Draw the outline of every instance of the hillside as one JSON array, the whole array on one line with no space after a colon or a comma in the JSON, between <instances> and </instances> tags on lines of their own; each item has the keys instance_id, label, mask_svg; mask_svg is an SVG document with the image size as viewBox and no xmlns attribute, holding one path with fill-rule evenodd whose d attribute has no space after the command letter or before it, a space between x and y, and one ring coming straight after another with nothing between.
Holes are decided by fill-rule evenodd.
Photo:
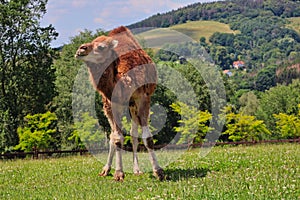
<instances>
[{"instance_id":1,"label":"hillside","mask_svg":"<svg viewBox=\"0 0 300 200\"><path fill-rule=\"evenodd\" d=\"M167 44L171 44L176 43L179 41L186 42L191 41L191 38L187 37L187 36L180 33L167 28L156 28L158 29L153 29L148 31L137 34L136 37L142 42L145 47L152 48L160 48L165 45Z\"/></svg>"},{"instance_id":2,"label":"hillside","mask_svg":"<svg viewBox=\"0 0 300 200\"><path fill-rule=\"evenodd\" d=\"M171 44L180 42L197 41L202 37L205 37L208 42L210 38L215 32L226 33L231 33L236 34L240 32L238 31L231 30L228 24L226 24L214 21L191 21L186 23L172 26L168 28L162 28L154 29L137 34L137 37L147 42L146 47L159 48L166 44L171 43Z\"/></svg>"},{"instance_id":3,"label":"hillside","mask_svg":"<svg viewBox=\"0 0 300 200\"><path fill-rule=\"evenodd\" d=\"M292 17L294 18L289 18L290 24L287 25L287 27L289 27L295 30L295 32L296 30L299 35L300 33L300 17Z\"/></svg>"},{"instance_id":4,"label":"hillside","mask_svg":"<svg viewBox=\"0 0 300 200\"><path fill-rule=\"evenodd\" d=\"M209 38L216 32L227 33L231 33L235 34L239 33L239 31L235 31L230 28L228 24L222 23L215 21L189 21L189 22L182 24L171 26L170 29L178 31L192 38L197 41L199 41L199 38L204 37L205 37L208 42Z\"/></svg>"},{"instance_id":5,"label":"hillside","mask_svg":"<svg viewBox=\"0 0 300 200\"><path fill-rule=\"evenodd\" d=\"M276 73L276 81L281 84L288 84L292 83L292 80L300 77L300 63L298 63L290 66L286 66L277 68Z\"/></svg>"},{"instance_id":6,"label":"hillside","mask_svg":"<svg viewBox=\"0 0 300 200\"><path fill-rule=\"evenodd\" d=\"M162 14L158 14L136 23L129 26L130 28L153 27L159 27L161 28L140 34L141 37L150 42L150 47L159 47L169 42L173 44L172 48L174 52L185 52L180 55L187 56L194 53L199 54L201 47L205 47L205 49L212 59L221 69L226 70L232 69L233 63L238 60L244 61L247 73L236 79L246 84L239 84L238 89L242 89L264 91L276 85L276 71L274 68L295 64L296 60L300 55L300 5L299 1L287 0L272 1L270 0L230 0L208 3L198 3ZM186 41L186 35L195 41L199 42L198 47L190 45L191 49L180 49L180 45L175 46L178 41ZM174 61L180 57L160 51L159 59L166 61ZM235 75L239 75L238 71Z\"/></svg>"},{"instance_id":7,"label":"hillside","mask_svg":"<svg viewBox=\"0 0 300 200\"><path fill-rule=\"evenodd\" d=\"M159 13L141 21L128 26L129 28L154 27L169 27L174 25L181 24L185 23L189 21L208 20L220 21L228 23L239 21L244 18L252 19L261 16L288 18L295 17L300 17L300 5L299 1L289 0L279 0L275 1L271 0L250 0L246 1L242 0L228 0L226 1L220 1L209 3L197 3L175 10L165 13Z\"/></svg>"}]
</instances>

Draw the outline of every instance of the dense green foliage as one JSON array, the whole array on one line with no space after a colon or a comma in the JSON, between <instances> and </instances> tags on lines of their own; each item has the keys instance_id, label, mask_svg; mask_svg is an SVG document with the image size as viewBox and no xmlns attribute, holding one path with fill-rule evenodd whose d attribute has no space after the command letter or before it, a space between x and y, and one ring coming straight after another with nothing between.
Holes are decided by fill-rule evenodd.
<instances>
[{"instance_id":1,"label":"dense green foliage","mask_svg":"<svg viewBox=\"0 0 300 200\"><path fill-rule=\"evenodd\" d=\"M145 173L137 177L131 173L126 173L126 177L123 183L119 183L112 180L112 176L104 177L97 176L103 165L93 157L87 156L40 160L24 160L0 161L0 198L8 200L12 199L94 199L138 199L188 199L192 200L207 199L213 200L226 199L299 199L300 180L299 176L300 170L299 166L300 154L299 144L284 144L282 145L263 145L231 147L216 147L205 157L199 157L199 148L186 152L176 161L164 168L169 180L160 182L150 177L151 173ZM171 157L176 156L173 151L165 155Z\"/></svg>"},{"instance_id":2,"label":"dense green foliage","mask_svg":"<svg viewBox=\"0 0 300 200\"><path fill-rule=\"evenodd\" d=\"M76 121L74 124L74 130L72 134L68 139L72 141L75 141L75 147L81 149L85 148L85 144L86 146L90 145L91 146L97 144L100 146L104 143L106 135L101 132L101 128L99 127L98 120L90 116L91 115L88 112L84 113L80 116L81 120Z\"/></svg>"},{"instance_id":3,"label":"dense green foliage","mask_svg":"<svg viewBox=\"0 0 300 200\"><path fill-rule=\"evenodd\" d=\"M256 114L258 118L264 120L267 125L268 128L272 131L274 131L275 125L275 119L273 115L274 114L284 113L290 115L297 115L299 109L298 105L300 100L300 81L298 80L294 80L292 84L288 85L276 85L278 86L272 88L264 93L261 93L260 98L260 102Z\"/></svg>"},{"instance_id":4,"label":"dense green foliage","mask_svg":"<svg viewBox=\"0 0 300 200\"><path fill-rule=\"evenodd\" d=\"M192 143L198 143L203 142L203 139L206 135L212 128L211 129L208 125L208 121L212 119L212 115L207 111L201 111L199 110L195 107L189 106L181 102L178 102L171 104L172 109L177 113L181 115L181 119L177 121L179 122L179 126L178 127L174 127L175 131L181 133L181 137L177 143L181 144Z\"/></svg>"},{"instance_id":5,"label":"dense green foliage","mask_svg":"<svg viewBox=\"0 0 300 200\"><path fill-rule=\"evenodd\" d=\"M227 130L222 133L230 136L227 138L233 141L258 141L267 138L267 137L270 133L270 132L266 127L266 126L262 120L258 120L253 116L237 113L232 112L232 108L230 107L226 107L224 111L224 113L226 116L226 129Z\"/></svg>"},{"instance_id":6,"label":"dense green foliage","mask_svg":"<svg viewBox=\"0 0 300 200\"><path fill-rule=\"evenodd\" d=\"M249 1L234 0L209 3L199 3L163 14L156 15L130 26L132 28L152 26L159 27L168 27L189 21L208 20L224 23L232 29L232 33L215 32L209 38L201 37L194 42L187 42L179 45L168 44L158 51L146 49L157 65L159 84L152 98L152 106L158 110L152 109L151 122L157 144L170 143L179 133L182 137L180 142L200 142L209 130L207 121L217 124L222 124L214 109L222 110L226 104L230 104L231 110L225 123L221 140L247 140L287 138L299 137L299 124L300 84L299 80L300 68L300 36L290 23L290 17L300 17L300 1L287 0L273 1L253 0ZM85 64L74 59L74 54L79 45L106 33L100 29L93 33L87 29L70 39L70 43L57 50L50 49L50 42L58 36L53 26L40 27L39 21L46 11L46 0L32 0L16 1L0 0L0 30L1 34L0 57L0 152L16 149L29 151L34 145L43 148L58 148L67 149L84 148L83 141L88 140L95 142L109 135L110 127L102 111L101 96L92 90L88 90L90 85ZM51 139L47 144L26 145L34 137L43 139L43 132L37 129L28 129L28 116L41 116L49 111L57 117L54 134L52 124L49 130L55 139L55 146ZM245 65L238 69L233 68L233 61L244 61ZM128 136L129 127L125 127L123 135ZM92 114L87 108L90 103L94 109ZM224 75L222 70L230 70L230 74ZM174 108L176 102L182 106ZM198 113L206 117L199 119ZM91 103L89 96L95 96ZM191 130L197 129L194 135ZM184 118L183 112L189 117Z\"/></svg>"},{"instance_id":7,"label":"dense green foliage","mask_svg":"<svg viewBox=\"0 0 300 200\"><path fill-rule=\"evenodd\" d=\"M285 137L291 138L300 137L300 109L298 115L288 115L283 113L275 114L274 115L275 118L277 119L276 124L276 128L283 138L287 138ZM300 105L300 103L299 105L298 108Z\"/></svg>"},{"instance_id":8,"label":"dense green foliage","mask_svg":"<svg viewBox=\"0 0 300 200\"><path fill-rule=\"evenodd\" d=\"M59 144L60 138L57 138L58 134L57 133L57 118L55 114L48 111L47 113L41 114L29 115L29 114L25 116L25 122L24 127L19 127L17 131L20 141L16 148L17 149L23 150L28 152L33 150L33 148L41 149L45 150L46 149L55 149L60 148L56 145Z\"/></svg>"},{"instance_id":9,"label":"dense green foliage","mask_svg":"<svg viewBox=\"0 0 300 200\"><path fill-rule=\"evenodd\" d=\"M46 11L46 6L47 0L0 0L0 9L0 77L0 152L18 144L18 139L17 130L18 126L22 125L24 116L31 114L42 113L46 111L46 107L51 101L56 94L54 88L54 82L55 78L54 71L52 64L55 53L50 47L50 43L58 35L53 27L50 25L46 27L41 27L39 21Z\"/></svg>"},{"instance_id":10,"label":"dense green foliage","mask_svg":"<svg viewBox=\"0 0 300 200\"><path fill-rule=\"evenodd\" d=\"M172 25L183 23L188 21L207 20L220 20L225 21L232 20L236 20L238 17L245 16L249 18L254 18L260 15L261 13L266 14L273 16L288 17L295 17L300 16L300 11L298 1L292 0L280 0L275 2L271 0L251 0L247 1L237 0L226 1L209 3L198 3L162 14L159 13L149 18L136 23L129 26L130 28L145 27L168 27Z\"/></svg>"},{"instance_id":11,"label":"dense green foliage","mask_svg":"<svg viewBox=\"0 0 300 200\"><path fill-rule=\"evenodd\" d=\"M90 31L86 30L82 32L77 36L71 39L70 44L64 45L60 53L60 58L55 60L53 66L56 71L55 72L56 79L54 83L55 85L55 89L57 94L53 100L51 109L53 109L57 115L58 119L58 127L60 131L61 137L61 144L62 148L77 148L78 143L76 137L72 137L74 132L74 121L73 116L72 105L73 91L76 77L79 73L81 68L86 69L85 65L81 62L73 58L78 47L82 44L90 41L99 35L105 34L100 28L95 34ZM98 115L102 126L104 123L106 128L108 125L106 120L101 112L102 106L99 96L96 97ZM87 87L84 80L81 84L77 84L78 87L83 86L77 90L85 91L86 87ZM78 96L74 98L80 99L77 101L83 101L84 96ZM70 137L74 139L75 140L70 140ZM88 111L82 111L83 113Z\"/></svg>"}]
</instances>

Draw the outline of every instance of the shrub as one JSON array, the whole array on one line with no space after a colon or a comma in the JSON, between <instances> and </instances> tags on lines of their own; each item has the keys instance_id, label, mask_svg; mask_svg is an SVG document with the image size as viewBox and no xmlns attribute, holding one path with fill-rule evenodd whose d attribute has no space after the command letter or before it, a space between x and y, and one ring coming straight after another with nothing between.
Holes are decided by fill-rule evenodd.
<instances>
[{"instance_id":1,"label":"shrub","mask_svg":"<svg viewBox=\"0 0 300 200\"><path fill-rule=\"evenodd\" d=\"M262 120L258 120L253 116L247 115L243 115L239 113L235 114L237 113L232 112L232 108L230 107L226 107L224 113L225 111L226 117L226 131L223 132L223 134L227 134L229 135L229 139L235 141L255 141L260 140L271 134Z\"/></svg>"},{"instance_id":2,"label":"shrub","mask_svg":"<svg viewBox=\"0 0 300 200\"><path fill-rule=\"evenodd\" d=\"M177 122L181 125L179 126L174 128L176 132L181 133L181 137L177 143L179 144L188 143L189 141L193 141L193 143L197 143L202 142L203 138L212 128L211 128L207 125L209 120L212 118L212 114L207 111L201 111L196 108L192 106L189 106L184 103L180 102L172 103L171 107L174 111L181 115L181 119Z\"/></svg>"},{"instance_id":3,"label":"shrub","mask_svg":"<svg viewBox=\"0 0 300 200\"><path fill-rule=\"evenodd\" d=\"M56 148L58 143L57 136L57 118L55 114L50 112L45 112L47 113L30 115L30 114L26 115L24 119L25 123L24 127L18 127L17 131L19 138L19 144L14 148L17 150L32 151L33 148L43 149Z\"/></svg>"},{"instance_id":4,"label":"shrub","mask_svg":"<svg viewBox=\"0 0 300 200\"><path fill-rule=\"evenodd\" d=\"M288 115L283 113L275 114L273 115L276 120L276 128L283 139L284 138L295 138L300 137L300 104L298 105L299 109L298 115L293 115L295 114Z\"/></svg>"}]
</instances>

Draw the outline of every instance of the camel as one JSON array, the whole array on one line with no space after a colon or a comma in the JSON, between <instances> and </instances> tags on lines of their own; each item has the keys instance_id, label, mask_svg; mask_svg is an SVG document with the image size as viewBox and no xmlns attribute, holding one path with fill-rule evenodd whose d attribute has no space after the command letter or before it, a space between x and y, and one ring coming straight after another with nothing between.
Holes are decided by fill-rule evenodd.
<instances>
[{"instance_id":1,"label":"camel","mask_svg":"<svg viewBox=\"0 0 300 200\"><path fill-rule=\"evenodd\" d=\"M116 154L116 169L114 175L115 181L123 181L125 176L123 171L121 150L123 145L124 139L122 132L121 115L125 110L129 110L131 118L131 128L130 133L133 145L133 170L134 174L138 175L142 173L139 167L137 154L138 142L138 126L142 127L142 139L145 146L149 153L154 175L160 180L164 180L164 174L163 170L159 165L154 150L153 136L150 131L148 122L149 117L151 96L155 91L157 79L157 75L155 65L145 51L141 47L128 28L122 26L111 31L108 36L99 36L90 43L82 44L76 52L75 57L86 63L92 84L102 97L104 112L110 124L111 128L108 159L106 164L103 168L99 175L102 176L107 176L110 171L114 154Z\"/></svg>"}]
</instances>

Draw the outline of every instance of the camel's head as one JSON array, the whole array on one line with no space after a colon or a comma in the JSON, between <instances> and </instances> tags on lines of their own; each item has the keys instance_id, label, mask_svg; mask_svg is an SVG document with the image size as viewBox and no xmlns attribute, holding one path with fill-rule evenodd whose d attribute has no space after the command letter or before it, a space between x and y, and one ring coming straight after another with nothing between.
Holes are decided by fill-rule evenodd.
<instances>
[{"instance_id":1,"label":"camel's head","mask_svg":"<svg viewBox=\"0 0 300 200\"><path fill-rule=\"evenodd\" d=\"M75 58L90 62L97 63L103 63L113 55L112 53L114 48L118 45L118 41L106 36L99 36L94 40L90 43L86 43L81 45L76 52L75 57Z\"/></svg>"}]
</instances>

